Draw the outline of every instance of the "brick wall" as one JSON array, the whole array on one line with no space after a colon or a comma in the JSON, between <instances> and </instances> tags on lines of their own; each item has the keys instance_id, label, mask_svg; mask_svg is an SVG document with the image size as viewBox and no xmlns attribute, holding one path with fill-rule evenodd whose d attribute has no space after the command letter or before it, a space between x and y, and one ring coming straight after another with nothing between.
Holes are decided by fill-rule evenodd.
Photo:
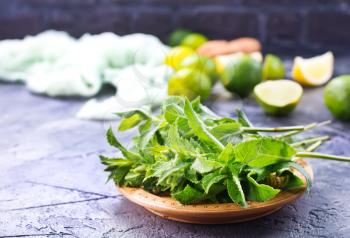
<instances>
[{"instance_id":1,"label":"brick wall","mask_svg":"<svg viewBox=\"0 0 350 238\"><path fill-rule=\"evenodd\" d=\"M323 51L327 49L342 51L350 49L350 0L197 0L0 0L0 38L18 38L28 34L34 34L47 29L65 30L75 36L79 36L86 32L97 33L107 31L112 31L118 34L125 34L133 32L142 32L154 34L165 40L170 31L178 27L183 27L204 33L209 37L230 39L241 36L251 36L258 37L263 43L265 49L283 51L300 50Z\"/></svg>"}]
</instances>

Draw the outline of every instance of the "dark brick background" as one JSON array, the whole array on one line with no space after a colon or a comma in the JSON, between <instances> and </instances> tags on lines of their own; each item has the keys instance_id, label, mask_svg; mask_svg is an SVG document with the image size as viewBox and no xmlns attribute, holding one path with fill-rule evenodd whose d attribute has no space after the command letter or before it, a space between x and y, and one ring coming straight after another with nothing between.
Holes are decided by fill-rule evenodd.
<instances>
[{"instance_id":1,"label":"dark brick background","mask_svg":"<svg viewBox=\"0 0 350 238\"><path fill-rule=\"evenodd\" d=\"M0 0L0 39L11 38L19 38L29 34L35 34L46 29L52 29L65 30L77 37L86 32L95 33L110 31L120 34L125 34L135 32L142 32L154 34L165 40L170 32L178 27L183 27L201 32L212 38L219 38L230 39L241 36L252 36L257 37L262 41L265 50L278 51L318 51L333 50L341 52L350 50L350 0L213 0Z\"/></svg>"}]
</instances>

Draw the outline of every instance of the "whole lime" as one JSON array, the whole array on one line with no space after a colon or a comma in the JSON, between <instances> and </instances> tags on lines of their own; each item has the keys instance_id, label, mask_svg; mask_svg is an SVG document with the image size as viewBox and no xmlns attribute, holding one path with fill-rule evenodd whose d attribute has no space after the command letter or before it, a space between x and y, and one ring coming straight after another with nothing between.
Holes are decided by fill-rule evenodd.
<instances>
[{"instance_id":1,"label":"whole lime","mask_svg":"<svg viewBox=\"0 0 350 238\"><path fill-rule=\"evenodd\" d=\"M182 40L181 45L189 47L193 49L196 49L209 40L203 35L198 33L192 33L190 34L189 34Z\"/></svg>"},{"instance_id":2,"label":"whole lime","mask_svg":"<svg viewBox=\"0 0 350 238\"><path fill-rule=\"evenodd\" d=\"M180 64L180 69L185 68L195 69L204 73L208 75L212 83L215 83L217 76L216 66L214 60L211 59L205 56L201 56L196 54L186 57Z\"/></svg>"},{"instance_id":3,"label":"whole lime","mask_svg":"<svg viewBox=\"0 0 350 238\"><path fill-rule=\"evenodd\" d=\"M324 93L324 100L325 104L331 113L337 118L343 120L350 121L350 75L344 75L337 77L330 81L325 88Z\"/></svg>"},{"instance_id":4,"label":"whole lime","mask_svg":"<svg viewBox=\"0 0 350 238\"><path fill-rule=\"evenodd\" d=\"M167 54L164 60L164 63L170 66L176 70L177 70L180 68L180 64L182 61L183 60L190 55L195 54L195 51L192 49L188 47L182 46L179 46L172 48Z\"/></svg>"},{"instance_id":5,"label":"whole lime","mask_svg":"<svg viewBox=\"0 0 350 238\"><path fill-rule=\"evenodd\" d=\"M262 81L262 69L261 64L257 61L246 55L245 55L227 65L221 77L220 78L223 84L228 91L235 93L242 97L245 97L249 95L256 85Z\"/></svg>"},{"instance_id":6,"label":"whole lime","mask_svg":"<svg viewBox=\"0 0 350 238\"><path fill-rule=\"evenodd\" d=\"M191 31L187 30L188 29L179 28L171 33L168 40L168 44L171 46L176 46L180 45L184 38L188 35L192 33Z\"/></svg>"},{"instance_id":7,"label":"whole lime","mask_svg":"<svg viewBox=\"0 0 350 238\"><path fill-rule=\"evenodd\" d=\"M281 79L285 78L285 68L283 62L278 56L270 54L267 54L265 57L263 65L263 78L266 79L273 79L271 80L277 79Z\"/></svg>"},{"instance_id":8,"label":"whole lime","mask_svg":"<svg viewBox=\"0 0 350 238\"><path fill-rule=\"evenodd\" d=\"M193 69L187 69L182 69L176 72L170 79L168 83L168 95L172 95L185 96L190 100L192 100L200 96L201 100L203 101L208 98L211 92L212 86L211 82L207 75L197 70Z\"/></svg>"}]
</instances>

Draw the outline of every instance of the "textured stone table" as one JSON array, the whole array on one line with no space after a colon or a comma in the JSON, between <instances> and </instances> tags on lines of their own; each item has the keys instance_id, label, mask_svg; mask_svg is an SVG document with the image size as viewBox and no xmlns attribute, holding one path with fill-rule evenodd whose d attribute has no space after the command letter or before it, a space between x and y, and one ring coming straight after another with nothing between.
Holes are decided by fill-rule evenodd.
<instances>
[{"instance_id":1,"label":"textured stone table","mask_svg":"<svg viewBox=\"0 0 350 238\"><path fill-rule=\"evenodd\" d=\"M105 140L105 130L109 122L82 121L74 118L75 113L85 101L76 99L58 99L30 94L23 85L9 84L0 84L0 237L66 237L236 237L349 237L350 231L350 180L349 176L350 164L309 159L314 169L315 181L310 193L294 203L269 216L254 221L229 225L190 225L162 219L131 203L119 195L112 183L105 183L106 177L97 155L102 153L107 154L113 153L113 149L108 146ZM332 117L323 105L322 88L307 89L301 103L290 117L284 118L267 117L252 99L244 101L245 110L253 122L259 125L291 125L329 119ZM336 121L316 132L320 134L330 134L333 138L322 147L319 151L341 155L350 155L350 125ZM231 100L218 100L210 104L214 111L224 115L232 113L237 104ZM337 73L346 72L346 57L338 63ZM120 140L126 140L128 134L122 134Z\"/></svg>"}]
</instances>

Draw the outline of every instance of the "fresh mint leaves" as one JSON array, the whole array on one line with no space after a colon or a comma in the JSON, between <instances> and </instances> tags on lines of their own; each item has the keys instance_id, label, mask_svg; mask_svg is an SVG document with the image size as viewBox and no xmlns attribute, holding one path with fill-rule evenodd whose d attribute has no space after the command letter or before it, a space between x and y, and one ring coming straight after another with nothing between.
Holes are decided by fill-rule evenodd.
<instances>
[{"instance_id":1,"label":"fresh mint leaves","mask_svg":"<svg viewBox=\"0 0 350 238\"><path fill-rule=\"evenodd\" d=\"M255 201L262 202L274 198L281 190L296 189L305 186L304 181L296 175L295 170L304 176L309 190L311 180L307 172L295 161L300 157L313 157L348 161L350 158L313 153L311 151L318 147L326 138L320 137L308 138L304 140L295 140L295 135L313 128L308 125L304 126L269 128L263 127L254 127L242 110L237 112L237 119L220 117L205 106L197 99L191 102L182 97L169 97L162 105L160 114L156 116L152 115L148 110L138 109L119 114L121 120L118 128L121 132L138 126L138 133L133 137L131 148L126 148L118 141L111 128L107 132L107 139L110 145L115 147L121 152L121 156L111 158L100 156L102 162L106 167L106 171L110 173L109 178L120 186L139 187L156 194L168 195L184 204L233 202L244 207L248 206L247 201ZM267 131L271 134L262 134Z\"/></svg>"}]
</instances>

